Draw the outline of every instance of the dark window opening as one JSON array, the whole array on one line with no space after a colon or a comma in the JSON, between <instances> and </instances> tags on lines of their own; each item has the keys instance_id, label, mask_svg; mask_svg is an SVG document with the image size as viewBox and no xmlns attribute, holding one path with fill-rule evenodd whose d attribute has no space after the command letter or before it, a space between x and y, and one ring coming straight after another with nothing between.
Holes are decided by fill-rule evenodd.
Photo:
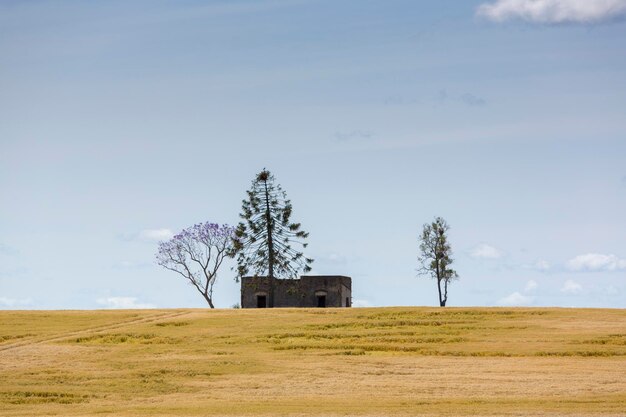
<instances>
[{"instance_id":1,"label":"dark window opening","mask_svg":"<svg viewBox=\"0 0 626 417\"><path fill-rule=\"evenodd\" d=\"M326 296L324 295L318 295L317 298L317 307L326 307Z\"/></svg>"},{"instance_id":2,"label":"dark window opening","mask_svg":"<svg viewBox=\"0 0 626 417\"><path fill-rule=\"evenodd\" d=\"M258 295L257 298L257 308L266 308L267 304L266 303L266 296L264 295Z\"/></svg>"},{"instance_id":3,"label":"dark window opening","mask_svg":"<svg viewBox=\"0 0 626 417\"><path fill-rule=\"evenodd\" d=\"M346 297L346 301L345 305L346 307L350 307L350 298L348 297Z\"/></svg>"}]
</instances>

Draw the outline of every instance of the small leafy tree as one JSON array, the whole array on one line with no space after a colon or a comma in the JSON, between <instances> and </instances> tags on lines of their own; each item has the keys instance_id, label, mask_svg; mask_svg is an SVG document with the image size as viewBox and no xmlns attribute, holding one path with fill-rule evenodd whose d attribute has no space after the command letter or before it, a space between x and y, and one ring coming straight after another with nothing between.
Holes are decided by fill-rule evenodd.
<instances>
[{"instance_id":1,"label":"small leafy tree","mask_svg":"<svg viewBox=\"0 0 626 417\"><path fill-rule=\"evenodd\" d=\"M437 216L431 224L424 224L420 240L418 260L420 265L417 272L421 275L426 275L436 279L439 297L440 306L445 307L448 297L448 286L450 282L458 277L457 272L449 267L453 263L452 251L447 239L447 233L450 227L444 219Z\"/></svg>"},{"instance_id":2,"label":"small leafy tree","mask_svg":"<svg viewBox=\"0 0 626 417\"><path fill-rule=\"evenodd\" d=\"M213 287L217 278L217 273L225 257L229 254L232 247L232 237L234 233L234 228L228 225L219 225L214 223L206 222L197 224L183 230L169 240L160 242L156 259L158 264L183 276L204 298L210 307L214 309L213 296Z\"/></svg>"},{"instance_id":3,"label":"small leafy tree","mask_svg":"<svg viewBox=\"0 0 626 417\"><path fill-rule=\"evenodd\" d=\"M274 281L277 277L290 278L296 278L299 271L307 272L311 270L312 259L304 257L303 253L293 248L293 242L305 248L308 244L304 241L309 234L301 229L301 223L291 223L292 206L281 186L275 183L274 176L264 168L253 180L251 188L247 192L247 199L242 201L242 211L240 215L243 221L238 224L233 239L233 256L237 257L238 269L238 279L252 272L256 276L266 275L269 281L268 298L268 307L274 307Z\"/></svg>"}]
</instances>

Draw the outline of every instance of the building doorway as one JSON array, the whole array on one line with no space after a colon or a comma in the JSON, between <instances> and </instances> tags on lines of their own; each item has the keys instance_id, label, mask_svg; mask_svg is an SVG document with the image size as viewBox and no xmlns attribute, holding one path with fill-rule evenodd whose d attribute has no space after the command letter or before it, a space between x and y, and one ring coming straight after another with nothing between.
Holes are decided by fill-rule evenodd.
<instances>
[{"instance_id":1,"label":"building doorway","mask_svg":"<svg viewBox=\"0 0 626 417\"><path fill-rule=\"evenodd\" d=\"M267 306L267 299L266 295L257 295L257 308L266 308Z\"/></svg>"},{"instance_id":2,"label":"building doorway","mask_svg":"<svg viewBox=\"0 0 626 417\"><path fill-rule=\"evenodd\" d=\"M317 307L325 308L326 306L326 295L318 295L317 298Z\"/></svg>"}]
</instances>

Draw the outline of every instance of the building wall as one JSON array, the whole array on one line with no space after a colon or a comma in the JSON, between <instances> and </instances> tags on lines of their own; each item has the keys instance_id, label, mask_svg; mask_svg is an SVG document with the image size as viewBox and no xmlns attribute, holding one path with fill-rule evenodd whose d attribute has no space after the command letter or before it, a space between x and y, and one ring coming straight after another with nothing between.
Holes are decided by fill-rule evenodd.
<instances>
[{"instance_id":1,"label":"building wall","mask_svg":"<svg viewBox=\"0 0 626 417\"><path fill-rule=\"evenodd\" d=\"M344 276L301 276L300 279L275 279L274 302L274 307L318 307L318 295L325 295L325 307L351 307L351 278ZM258 301L257 297L265 295L268 302L269 280L265 277L243 277L241 284L241 308L257 308Z\"/></svg>"}]
</instances>

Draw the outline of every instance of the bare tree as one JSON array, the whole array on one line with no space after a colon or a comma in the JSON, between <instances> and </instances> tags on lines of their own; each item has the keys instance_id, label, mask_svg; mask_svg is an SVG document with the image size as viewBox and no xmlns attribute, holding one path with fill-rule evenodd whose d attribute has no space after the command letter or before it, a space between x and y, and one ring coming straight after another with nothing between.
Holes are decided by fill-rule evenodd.
<instances>
[{"instance_id":1,"label":"bare tree","mask_svg":"<svg viewBox=\"0 0 626 417\"><path fill-rule=\"evenodd\" d=\"M212 309L214 308L213 299L213 287L217 277L217 273L225 257L229 255L231 248L234 228L227 225L220 226L214 223L205 222L197 224L183 230L168 241L160 242L156 258L158 264L183 276L204 298Z\"/></svg>"},{"instance_id":2,"label":"bare tree","mask_svg":"<svg viewBox=\"0 0 626 417\"><path fill-rule=\"evenodd\" d=\"M444 219L440 217L436 217L432 223L423 225L419 248L420 252L418 256L419 265L418 272L421 275L426 275L436 279L439 297L440 306L445 307L448 299L448 286L450 282L458 277L457 272L449 267L453 261L451 247L447 240L447 233L449 226Z\"/></svg>"}]
</instances>

